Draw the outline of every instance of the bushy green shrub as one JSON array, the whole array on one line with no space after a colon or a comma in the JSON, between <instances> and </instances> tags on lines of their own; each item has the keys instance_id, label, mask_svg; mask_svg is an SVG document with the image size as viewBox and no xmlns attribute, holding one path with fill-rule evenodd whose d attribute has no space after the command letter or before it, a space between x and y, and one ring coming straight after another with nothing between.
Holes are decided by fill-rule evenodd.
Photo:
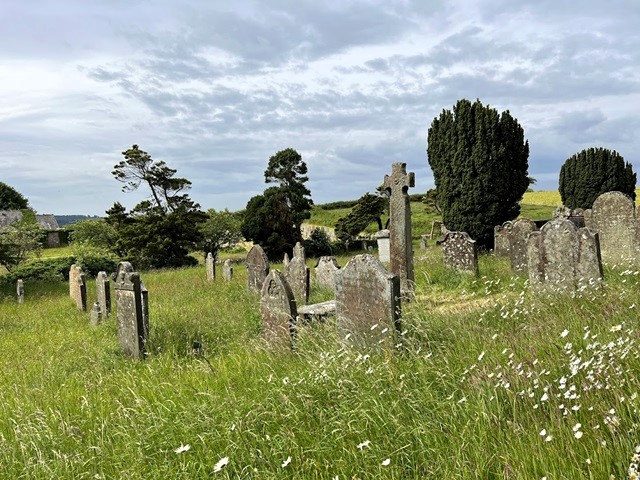
<instances>
[{"instance_id":1,"label":"bushy green shrub","mask_svg":"<svg viewBox=\"0 0 640 480\"><path fill-rule=\"evenodd\" d=\"M35 260L21 265L17 267L9 273L0 278L0 283L5 284L13 284L19 279L27 280L64 281L68 280L70 267L77 260L72 256Z\"/></svg>"},{"instance_id":2,"label":"bushy green shrub","mask_svg":"<svg viewBox=\"0 0 640 480\"><path fill-rule=\"evenodd\" d=\"M311 233L309 238L304 240L303 241L306 256L310 258L316 258L332 254L332 245L330 237L324 229L320 228L314 228Z\"/></svg>"},{"instance_id":3,"label":"bushy green shrub","mask_svg":"<svg viewBox=\"0 0 640 480\"><path fill-rule=\"evenodd\" d=\"M115 271L119 260L116 255L106 248L92 245L88 243L79 243L73 245L73 252L76 263L87 275L94 277L101 271L109 273Z\"/></svg>"}]
</instances>

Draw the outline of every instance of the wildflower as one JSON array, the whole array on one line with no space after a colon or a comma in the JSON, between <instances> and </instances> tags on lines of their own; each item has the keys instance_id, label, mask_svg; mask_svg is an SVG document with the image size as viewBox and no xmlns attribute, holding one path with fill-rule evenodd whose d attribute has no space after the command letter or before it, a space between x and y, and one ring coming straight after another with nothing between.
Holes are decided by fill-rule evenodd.
<instances>
[{"instance_id":1,"label":"wildflower","mask_svg":"<svg viewBox=\"0 0 640 480\"><path fill-rule=\"evenodd\" d=\"M545 438L546 443L547 442L550 442L552 440L552 436L551 435L547 435Z\"/></svg>"},{"instance_id":2,"label":"wildflower","mask_svg":"<svg viewBox=\"0 0 640 480\"><path fill-rule=\"evenodd\" d=\"M227 457L222 457L214 466L214 470L213 468L214 473L216 473L222 470L222 468L226 466L229 462L229 458Z\"/></svg>"},{"instance_id":3,"label":"wildflower","mask_svg":"<svg viewBox=\"0 0 640 480\"><path fill-rule=\"evenodd\" d=\"M579 439L583 436L583 432L579 430L574 433L574 437L577 439Z\"/></svg>"},{"instance_id":4,"label":"wildflower","mask_svg":"<svg viewBox=\"0 0 640 480\"><path fill-rule=\"evenodd\" d=\"M388 458L384 460L381 464L383 466L387 466L389 465L391 461L390 458Z\"/></svg>"},{"instance_id":5,"label":"wildflower","mask_svg":"<svg viewBox=\"0 0 640 480\"><path fill-rule=\"evenodd\" d=\"M481 361L483 358L485 354L485 351L482 351L480 355L478 357L478 361Z\"/></svg>"},{"instance_id":6,"label":"wildflower","mask_svg":"<svg viewBox=\"0 0 640 480\"><path fill-rule=\"evenodd\" d=\"M286 460L284 460L284 461L281 466L283 467L281 468L287 467L291 462L291 456L288 456Z\"/></svg>"},{"instance_id":7,"label":"wildflower","mask_svg":"<svg viewBox=\"0 0 640 480\"><path fill-rule=\"evenodd\" d=\"M359 444L358 444L357 448L360 450L363 450L364 448L368 448L370 444L370 440L365 440L365 441Z\"/></svg>"},{"instance_id":8,"label":"wildflower","mask_svg":"<svg viewBox=\"0 0 640 480\"><path fill-rule=\"evenodd\" d=\"M548 400L548 398L549 398L547 393L545 392L539 400L543 402Z\"/></svg>"},{"instance_id":9,"label":"wildflower","mask_svg":"<svg viewBox=\"0 0 640 480\"><path fill-rule=\"evenodd\" d=\"M616 325L615 325L610 328L610 331L613 333L620 331L621 331L622 327L622 325L620 324Z\"/></svg>"},{"instance_id":10,"label":"wildflower","mask_svg":"<svg viewBox=\"0 0 640 480\"><path fill-rule=\"evenodd\" d=\"M581 426L582 426L581 423L575 423L577 424L573 427L573 431L575 432L579 430L580 430Z\"/></svg>"},{"instance_id":11,"label":"wildflower","mask_svg":"<svg viewBox=\"0 0 640 480\"><path fill-rule=\"evenodd\" d=\"M182 445L174 450L175 453L178 454L183 453L190 450L191 448L192 447L188 444L184 445Z\"/></svg>"},{"instance_id":12,"label":"wildflower","mask_svg":"<svg viewBox=\"0 0 640 480\"><path fill-rule=\"evenodd\" d=\"M564 329L561 334L560 333L561 338L565 338L568 334L570 332L566 329Z\"/></svg>"},{"instance_id":13,"label":"wildflower","mask_svg":"<svg viewBox=\"0 0 640 480\"><path fill-rule=\"evenodd\" d=\"M546 434L546 429L542 429L539 434L541 436L545 436Z\"/></svg>"}]
</instances>

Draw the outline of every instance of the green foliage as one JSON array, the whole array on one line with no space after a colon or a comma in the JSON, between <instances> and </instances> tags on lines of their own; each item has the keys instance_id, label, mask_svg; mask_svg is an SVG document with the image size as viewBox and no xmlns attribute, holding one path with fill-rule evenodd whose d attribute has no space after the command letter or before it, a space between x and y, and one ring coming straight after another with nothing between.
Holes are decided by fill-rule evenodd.
<instances>
[{"instance_id":1,"label":"green foliage","mask_svg":"<svg viewBox=\"0 0 640 480\"><path fill-rule=\"evenodd\" d=\"M88 244L108 250L114 250L118 239L118 234L114 226L102 219L96 220L84 220L74 224L70 236L71 243L81 243Z\"/></svg>"},{"instance_id":2,"label":"green foliage","mask_svg":"<svg viewBox=\"0 0 640 480\"><path fill-rule=\"evenodd\" d=\"M76 260L76 264L88 275L94 277L101 271L109 273L115 272L119 259L110 249L89 243L78 242L73 244L72 249L73 255Z\"/></svg>"},{"instance_id":3,"label":"green foliage","mask_svg":"<svg viewBox=\"0 0 640 480\"><path fill-rule=\"evenodd\" d=\"M199 225L200 239L198 243L198 248L203 251L205 255L210 251L215 259L218 255L218 252L224 247L233 247L242 240L242 234L240 230L242 223L238 216L226 209L222 211L216 211L214 208L207 211L208 218Z\"/></svg>"},{"instance_id":4,"label":"green foliage","mask_svg":"<svg viewBox=\"0 0 640 480\"><path fill-rule=\"evenodd\" d=\"M65 257L50 258L33 260L22 264L13 269L10 273L0 277L0 284L4 285L15 286L17 279L30 280L38 280L50 282L55 282L68 280L70 266L77 260L72 256L63 256Z\"/></svg>"},{"instance_id":5,"label":"green foliage","mask_svg":"<svg viewBox=\"0 0 640 480\"><path fill-rule=\"evenodd\" d=\"M380 195L372 195L367 192L358 200L350 213L344 217L339 218L335 225L336 236L343 242L348 242L352 240L370 224L375 221L379 230L383 230L382 219L382 215L388 208L388 197Z\"/></svg>"},{"instance_id":6,"label":"green foliage","mask_svg":"<svg viewBox=\"0 0 640 480\"><path fill-rule=\"evenodd\" d=\"M12 187L6 184L7 183L0 182L0 210L19 210L28 209L28 201L23 195L18 192Z\"/></svg>"},{"instance_id":7,"label":"green foliage","mask_svg":"<svg viewBox=\"0 0 640 480\"><path fill-rule=\"evenodd\" d=\"M25 262L30 255L39 256L41 249L41 230L35 219L35 214L29 209L23 211L23 218L13 222L11 225L0 228L0 265L5 267L9 272L17 266Z\"/></svg>"},{"instance_id":8,"label":"green foliage","mask_svg":"<svg viewBox=\"0 0 640 480\"><path fill-rule=\"evenodd\" d=\"M443 110L440 116L434 119L428 133L428 160L434 174L438 204L442 211L444 225L451 230L465 231L483 247L492 247L494 226L516 218L519 213L519 202L529 185L528 168L529 145L524 139L524 130L508 111L499 114L495 109L485 106L478 100L472 104L469 100L459 100L452 110Z\"/></svg>"},{"instance_id":9,"label":"green foliage","mask_svg":"<svg viewBox=\"0 0 640 480\"><path fill-rule=\"evenodd\" d=\"M567 159L561 167L559 181L559 190L564 206L573 209L579 208L586 209L590 208L597 197L602 194L611 191L620 191L635 200L636 175L633 171L631 163L624 161L623 157L614 150L599 147L585 149Z\"/></svg>"},{"instance_id":10,"label":"green foliage","mask_svg":"<svg viewBox=\"0 0 640 480\"><path fill-rule=\"evenodd\" d=\"M332 255L332 243L330 238L325 229L318 227L312 230L308 239L303 240L303 245L305 249L305 255L309 258L317 258L324 256Z\"/></svg>"}]
</instances>

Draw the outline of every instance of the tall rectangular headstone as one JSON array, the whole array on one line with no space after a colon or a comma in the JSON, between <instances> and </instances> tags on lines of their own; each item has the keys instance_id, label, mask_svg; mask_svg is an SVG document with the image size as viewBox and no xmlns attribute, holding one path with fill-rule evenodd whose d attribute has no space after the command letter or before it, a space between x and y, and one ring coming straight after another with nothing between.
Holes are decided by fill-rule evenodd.
<instances>
[{"instance_id":1,"label":"tall rectangular headstone","mask_svg":"<svg viewBox=\"0 0 640 480\"><path fill-rule=\"evenodd\" d=\"M205 265L206 271L206 275L207 281L211 282L215 281L216 275L215 260L211 252L209 252L206 257Z\"/></svg>"},{"instance_id":2,"label":"tall rectangular headstone","mask_svg":"<svg viewBox=\"0 0 640 480\"><path fill-rule=\"evenodd\" d=\"M345 267L336 276L336 312L339 334L350 343L374 345L388 341L395 345L396 331L400 331L401 300L399 278L385 270L379 260L370 254L363 254L351 258Z\"/></svg>"},{"instance_id":3,"label":"tall rectangular headstone","mask_svg":"<svg viewBox=\"0 0 640 480\"><path fill-rule=\"evenodd\" d=\"M302 305L308 303L309 291L309 269L306 265L304 257L294 256L285 268L285 277L294 295L297 305Z\"/></svg>"},{"instance_id":4,"label":"tall rectangular headstone","mask_svg":"<svg viewBox=\"0 0 640 480\"><path fill-rule=\"evenodd\" d=\"M232 280L233 276L233 267L230 259L226 259L224 262L223 267L223 279L228 282Z\"/></svg>"},{"instance_id":5,"label":"tall rectangular headstone","mask_svg":"<svg viewBox=\"0 0 640 480\"><path fill-rule=\"evenodd\" d=\"M512 223L511 221L508 221L494 227L494 255L499 256L509 256L510 246L510 241L509 237L511 229Z\"/></svg>"},{"instance_id":6,"label":"tall rectangular headstone","mask_svg":"<svg viewBox=\"0 0 640 480\"><path fill-rule=\"evenodd\" d=\"M408 189L415 186L415 173L406 173L406 163L393 163L391 176L385 175L381 188L390 193L390 264L392 273L399 277L402 295L405 296L413 291L414 285L413 253L412 246L411 214Z\"/></svg>"},{"instance_id":7,"label":"tall rectangular headstone","mask_svg":"<svg viewBox=\"0 0 640 480\"><path fill-rule=\"evenodd\" d=\"M86 276L79 267L73 264L70 270L69 280L70 290L70 295L77 307L81 311L87 311L87 299Z\"/></svg>"},{"instance_id":8,"label":"tall rectangular headstone","mask_svg":"<svg viewBox=\"0 0 640 480\"><path fill-rule=\"evenodd\" d=\"M262 248L258 244L254 244L248 253L246 258L247 278L248 290L253 293L260 294L264 281L269 273L270 267L268 259Z\"/></svg>"},{"instance_id":9,"label":"tall rectangular headstone","mask_svg":"<svg viewBox=\"0 0 640 480\"><path fill-rule=\"evenodd\" d=\"M474 274L478 274L478 259L476 242L465 232L448 231L439 241L443 247L444 262L445 266L460 272Z\"/></svg>"},{"instance_id":10,"label":"tall rectangular headstone","mask_svg":"<svg viewBox=\"0 0 640 480\"><path fill-rule=\"evenodd\" d=\"M537 230L536 223L529 219L521 218L511 223L508 233L509 249L509 256L511 263L511 268L513 272L527 272L528 268L527 251L527 241L529 234Z\"/></svg>"},{"instance_id":11,"label":"tall rectangular headstone","mask_svg":"<svg viewBox=\"0 0 640 480\"><path fill-rule=\"evenodd\" d=\"M268 345L274 347L286 347L291 348L293 340L295 336L295 324L297 317L297 308L293 293L283 274L276 270L272 270L265 279L261 291L260 308L264 331L264 336Z\"/></svg>"},{"instance_id":12,"label":"tall rectangular headstone","mask_svg":"<svg viewBox=\"0 0 640 480\"><path fill-rule=\"evenodd\" d=\"M321 256L315 267L315 282L319 287L329 289L335 291L336 280L336 276L340 269L335 257L331 256Z\"/></svg>"},{"instance_id":13,"label":"tall rectangular headstone","mask_svg":"<svg viewBox=\"0 0 640 480\"><path fill-rule=\"evenodd\" d=\"M24 303L24 297L25 293L24 288L24 284L22 279L18 279L17 282L16 289L17 297L17 301L20 305Z\"/></svg>"},{"instance_id":14,"label":"tall rectangular headstone","mask_svg":"<svg viewBox=\"0 0 640 480\"><path fill-rule=\"evenodd\" d=\"M120 345L125 354L135 359L143 359L145 352L145 346L147 339L145 335L145 329L143 313L143 307L140 276L137 272L127 272L122 269L114 284L116 305L117 331Z\"/></svg>"},{"instance_id":15,"label":"tall rectangular headstone","mask_svg":"<svg viewBox=\"0 0 640 480\"><path fill-rule=\"evenodd\" d=\"M106 318L111 315L111 300L110 281L108 276L105 271L100 271L96 277L96 287L97 303L99 304L100 308L101 315Z\"/></svg>"},{"instance_id":16,"label":"tall rectangular headstone","mask_svg":"<svg viewBox=\"0 0 640 480\"><path fill-rule=\"evenodd\" d=\"M385 229L386 230L381 230L376 233L376 239L378 251L378 259L383 263L390 263L391 259L390 240L390 231Z\"/></svg>"}]
</instances>

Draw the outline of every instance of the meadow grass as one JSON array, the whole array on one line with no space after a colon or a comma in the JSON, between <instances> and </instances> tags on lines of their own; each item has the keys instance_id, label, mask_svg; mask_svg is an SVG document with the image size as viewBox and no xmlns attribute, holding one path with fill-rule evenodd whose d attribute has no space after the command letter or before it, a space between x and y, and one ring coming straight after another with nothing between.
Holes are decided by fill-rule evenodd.
<instances>
[{"instance_id":1,"label":"meadow grass","mask_svg":"<svg viewBox=\"0 0 640 480\"><path fill-rule=\"evenodd\" d=\"M640 269L630 265L607 265L605 287L571 296L537 297L530 294L526 278L511 276L508 261L481 255L479 277L456 273L444 268L438 247L416 252L416 298L403 305L403 331L397 349L368 351L343 345L331 321L301 330L295 351L271 351L262 341L258 299L246 293L244 266L236 264L233 282L206 283L204 267L141 273L149 290L151 327L148 359L130 362L119 352L114 318L91 328L87 314L76 311L65 284L26 283L26 303L18 306L11 290L3 290L0 307L0 470L5 478L43 479L290 478L446 478L577 479L624 478L638 438L639 371L637 309ZM311 302L327 299L331 293L313 288ZM90 282L89 303L95 299L94 282Z\"/></svg>"}]
</instances>

